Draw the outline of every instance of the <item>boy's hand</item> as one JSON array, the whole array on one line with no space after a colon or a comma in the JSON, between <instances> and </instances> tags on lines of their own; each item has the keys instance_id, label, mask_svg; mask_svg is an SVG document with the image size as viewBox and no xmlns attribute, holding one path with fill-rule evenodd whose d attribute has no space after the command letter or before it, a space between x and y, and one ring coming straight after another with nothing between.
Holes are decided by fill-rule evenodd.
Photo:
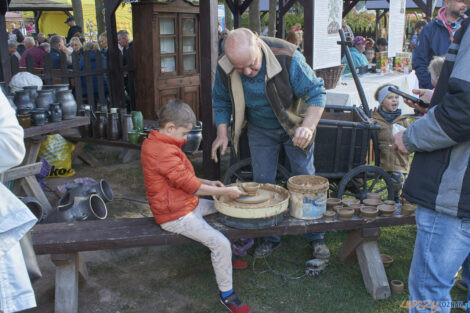
<instances>
[{"instance_id":1,"label":"boy's hand","mask_svg":"<svg viewBox=\"0 0 470 313\"><path fill-rule=\"evenodd\" d=\"M226 190L225 190L224 194L228 196L233 199L239 198L240 196L248 194L245 192L241 191L238 187L234 186L230 186L232 187L225 187Z\"/></svg>"},{"instance_id":2,"label":"boy's hand","mask_svg":"<svg viewBox=\"0 0 470 313\"><path fill-rule=\"evenodd\" d=\"M208 184L212 186L219 187L224 187L224 184L221 182L217 180L218 181L209 181L209 183Z\"/></svg>"}]
</instances>

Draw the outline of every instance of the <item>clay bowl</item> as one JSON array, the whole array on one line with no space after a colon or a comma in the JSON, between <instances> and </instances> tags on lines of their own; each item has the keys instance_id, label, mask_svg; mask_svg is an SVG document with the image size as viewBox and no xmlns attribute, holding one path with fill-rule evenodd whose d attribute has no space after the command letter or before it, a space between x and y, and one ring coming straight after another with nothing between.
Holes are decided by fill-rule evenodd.
<instances>
[{"instance_id":1,"label":"clay bowl","mask_svg":"<svg viewBox=\"0 0 470 313\"><path fill-rule=\"evenodd\" d=\"M366 198L369 199L375 199L382 200L382 196L378 193L370 192L371 193L367 193Z\"/></svg>"},{"instance_id":2,"label":"clay bowl","mask_svg":"<svg viewBox=\"0 0 470 313\"><path fill-rule=\"evenodd\" d=\"M386 216L387 217L392 216L396 208L392 205L382 204L383 205L378 205L377 208L380 212L382 216Z\"/></svg>"},{"instance_id":3,"label":"clay bowl","mask_svg":"<svg viewBox=\"0 0 470 313\"><path fill-rule=\"evenodd\" d=\"M359 215L360 213L360 209L364 206L360 203L356 204L353 204L349 205L349 207L354 209L356 215Z\"/></svg>"},{"instance_id":4,"label":"clay bowl","mask_svg":"<svg viewBox=\"0 0 470 313\"><path fill-rule=\"evenodd\" d=\"M340 220L350 220L354 214L354 209L346 207L345 207L338 210L338 215Z\"/></svg>"},{"instance_id":5,"label":"clay bowl","mask_svg":"<svg viewBox=\"0 0 470 313\"><path fill-rule=\"evenodd\" d=\"M344 198L343 200L342 198L342 203L347 206L350 207L351 207L352 204L360 204L360 200L355 198Z\"/></svg>"},{"instance_id":6,"label":"clay bowl","mask_svg":"<svg viewBox=\"0 0 470 313\"><path fill-rule=\"evenodd\" d=\"M245 191L248 195L249 196L254 196L257 194L259 187L260 189L260 184L255 182L250 182L246 183L242 183L242 186Z\"/></svg>"},{"instance_id":7,"label":"clay bowl","mask_svg":"<svg viewBox=\"0 0 470 313\"><path fill-rule=\"evenodd\" d=\"M362 216L365 219L375 219L377 215L378 211L379 210L375 207L371 206L364 206L364 207L360 209Z\"/></svg>"},{"instance_id":8,"label":"clay bowl","mask_svg":"<svg viewBox=\"0 0 470 313\"><path fill-rule=\"evenodd\" d=\"M336 205L338 206L334 206L333 211L335 211L337 214L339 210L343 208L343 205Z\"/></svg>"},{"instance_id":9,"label":"clay bowl","mask_svg":"<svg viewBox=\"0 0 470 313\"><path fill-rule=\"evenodd\" d=\"M333 211L328 210L326 211L325 212L323 216L326 221L333 221L335 219L336 213Z\"/></svg>"},{"instance_id":10,"label":"clay bowl","mask_svg":"<svg viewBox=\"0 0 470 313\"><path fill-rule=\"evenodd\" d=\"M402 281L398 280L391 280L390 285L391 291L396 294L401 294L403 292L404 288L404 283Z\"/></svg>"},{"instance_id":11,"label":"clay bowl","mask_svg":"<svg viewBox=\"0 0 470 313\"><path fill-rule=\"evenodd\" d=\"M372 199L368 198L370 199L365 199L363 200L363 204L366 206L376 206L382 204L382 201L379 199Z\"/></svg>"},{"instance_id":12,"label":"clay bowl","mask_svg":"<svg viewBox=\"0 0 470 313\"><path fill-rule=\"evenodd\" d=\"M337 198L328 198L326 203L327 205L327 210L333 210L335 206L339 205L341 204L341 200Z\"/></svg>"},{"instance_id":13,"label":"clay bowl","mask_svg":"<svg viewBox=\"0 0 470 313\"><path fill-rule=\"evenodd\" d=\"M389 255L385 254L381 254L381 259L384 266L385 267L389 267L393 262L393 258Z\"/></svg>"},{"instance_id":14,"label":"clay bowl","mask_svg":"<svg viewBox=\"0 0 470 313\"><path fill-rule=\"evenodd\" d=\"M395 205L395 201L391 200L387 200L383 201L385 203L383 204L392 205L394 206Z\"/></svg>"},{"instance_id":15,"label":"clay bowl","mask_svg":"<svg viewBox=\"0 0 470 313\"><path fill-rule=\"evenodd\" d=\"M408 216L413 214L416 209L416 207L414 205L410 204L403 204L401 210L402 215Z\"/></svg>"}]
</instances>

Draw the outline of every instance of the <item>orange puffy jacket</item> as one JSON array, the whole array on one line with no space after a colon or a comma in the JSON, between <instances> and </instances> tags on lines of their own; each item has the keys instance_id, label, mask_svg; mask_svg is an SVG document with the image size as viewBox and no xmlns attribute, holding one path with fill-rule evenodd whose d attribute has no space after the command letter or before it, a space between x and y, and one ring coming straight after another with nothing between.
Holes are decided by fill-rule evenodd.
<instances>
[{"instance_id":1,"label":"orange puffy jacket","mask_svg":"<svg viewBox=\"0 0 470 313\"><path fill-rule=\"evenodd\" d=\"M141 152L141 159L147 196L151 210L154 216L156 223L160 224L175 220L193 211L198 204L199 200L198 196L194 194L201 186L201 182L195 175L194 169L189 160L181 149L182 145L188 140L178 140L160 133L158 131L152 130L148 138L143 142Z\"/></svg>"}]
</instances>

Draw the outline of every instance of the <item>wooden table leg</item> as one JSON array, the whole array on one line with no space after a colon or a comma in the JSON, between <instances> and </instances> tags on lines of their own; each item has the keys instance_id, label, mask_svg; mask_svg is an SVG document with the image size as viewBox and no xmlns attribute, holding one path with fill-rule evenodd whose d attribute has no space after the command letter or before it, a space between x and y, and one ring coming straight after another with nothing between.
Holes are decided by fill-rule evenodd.
<instances>
[{"instance_id":1,"label":"wooden table leg","mask_svg":"<svg viewBox=\"0 0 470 313\"><path fill-rule=\"evenodd\" d=\"M389 284L381 258L379 249L376 241L380 234L380 228L364 228L351 231L339 251L339 258L342 263L354 260L356 255L359 263L366 289L369 294L376 300L389 298L391 294Z\"/></svg>"},{"instance_id":2,"label":"wooden table leg","mask_svg":"<svg viewBox=\"0 0 470 313\"><path fill-rule=\"evenodd\" d=\"M85 143L81 142L76 142L74 151L72 153L72 160L76 158L77 157L82 161L88 165L92 167L96 167L99 165L99 161L97 159L84 149Z\"/></svg>"}]
</instances>

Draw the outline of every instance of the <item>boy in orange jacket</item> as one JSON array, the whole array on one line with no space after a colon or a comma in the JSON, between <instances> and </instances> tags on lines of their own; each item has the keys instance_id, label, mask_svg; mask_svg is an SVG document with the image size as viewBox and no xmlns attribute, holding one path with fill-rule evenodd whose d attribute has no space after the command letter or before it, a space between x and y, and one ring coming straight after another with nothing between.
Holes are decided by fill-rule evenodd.
<instances>
[{"instance_id":1,"label":"boy in orange jacket","mask_svg":"<svg viewBox=\"0 0 470 313\"><path fill-rule=\"evenodd\" d=\"M152 130L149 136L142 145L141 158L147 197L155 220L164 230L182 235L199 242L211 249L211 259L220 293L220 303L232 313L251 313L251 308L241 302L232 288L232 263L231 246L229 240L221 233L212 227L202 217L216 212L213 201L199 198L198 196L223 195L233 198L237 198L244 193L238 187L226 187L219 181L213 181L197 178L192 165L181 149L182 145L187 141L187 135L195 124L196 117L189 105L179 100L171 100L159 110L159 131Z\"/></svg>"}]
</instances>

